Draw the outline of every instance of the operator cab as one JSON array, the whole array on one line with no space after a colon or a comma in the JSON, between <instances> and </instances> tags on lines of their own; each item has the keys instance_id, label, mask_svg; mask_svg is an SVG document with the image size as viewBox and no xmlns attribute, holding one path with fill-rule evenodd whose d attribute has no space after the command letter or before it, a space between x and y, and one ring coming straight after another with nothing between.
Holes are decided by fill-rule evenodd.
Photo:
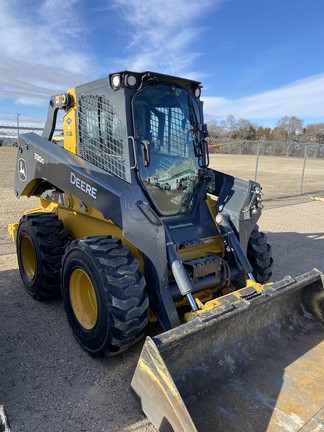
<instances>
[{"instance_id":1,"label":"operator cab","mask_svg":"<svg viewBox=\"0 0 324 432\"><path fill-rule=\"evenodd\" d=\"M166 216L190 213L194 207L199 189L199 169L207 167L207 145L203 138L206 131L201 122L200 106L195 98L186 89L174 85L157 83L145 87L134 95L133 104L133 115L134 131L137 153L138 171L141 182L149 197L160 214Z\"/></svg>"}]
</instances>

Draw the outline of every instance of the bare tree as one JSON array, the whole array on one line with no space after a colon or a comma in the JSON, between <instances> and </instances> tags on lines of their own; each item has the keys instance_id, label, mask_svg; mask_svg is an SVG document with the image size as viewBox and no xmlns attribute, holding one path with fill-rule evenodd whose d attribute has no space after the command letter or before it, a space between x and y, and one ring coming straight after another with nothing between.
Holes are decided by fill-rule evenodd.
<instances>
[{"instance_id":1,"label":"bare tree","mask_svg":"<svg viewBox=\"0 0 324 432\"><path fill-rule=\"evenodd\" d=\"M236 134L237 130L236 121L235 117L231 114L227 116L226 120L221 121L221 125L225 130L229 138L236 138Z\"/></svg>"},{"instance_id":2,"label":"bare tree","mask_svg":"<svg viewBox=\"0 0 324 432\"><path fill-rule=\"evenodd\" d=\"M255 124L256 134L256 138L259 140L271 140L271 129L270 127L256 126Z\"/></svg>"},{"instance_id":3,"label":"bare tree","mask_svg":"<svg viewBox=\"0 0 324 432\"><path fill-rule=\"evenodd\" d=\"M243 119L239 119L236 124L236 128L238 137L239 138L243 140L255 140L256 138L256 130L257 126L252 124L249 120Z\"/></svg>"},{"instance_id":4,"label":"bare tree","mask_svg":"<svg viewBox=\"0 0 324 432\"><path fill-rule=\"evenodd\" d=\"M261 152L264 154L273 154L291 156L302 156L304 151L304 146L300 143L309 143L308 147L309 155L313 155L313 157L323 157L324 149L324 123L312 124L307 125L307 127L303 127L304 121L295 116L284 116L277 121L276 125L273 129L255 124L246 119L237 119L230 113L225 120L223 120L218 124L216 120L210 120L208 123L209 134L211 139L238 140L243 143L237 142L236 150L240 153L248 153L253 150L253 144L247 142L256 140L269 141L262 145ZM270 141L277 141L275 150ZM233 151L233 146L228 146L229 151ZM219 148L216 140L213 145ZM226 146L222 145L222 149L225 151Z\"/></svg>"},{"instance_id":5,"label":"bare tree","mask_svg":"<svg viewBox=\"0 0 324 432\"><path fill-rule=\"evenodd\" d=\"M300 137L303 133L304 129L303 128L303 120L300 119L294 116L288 117L290 116L284 116L278 121L275 128L273 129L272 134L274 139L280 141L286 141L286 156L291 156L294 150L295 146L294 142L298 142Z\"/></svg>"},{"instance_id":6,"label":"bare tree","mask_svg":"<svg viewBox=\"0 0 324 432\"><path fill-rule=\"evenodd\" d=\"M288 117L290 116L285 116L279 119L273 132L275 132L281 137L279 138L284 138L284 141L298 141L299 137L303 134L303 120L300 119L294 116Z\"/></svg>"},{"instance_id":7,"label":"bare tree","mask_svg":"<svg viewBox=\"0 0 324 432\"><path fill-rule=\"evenodd\" d=\"M319 144L324 144L324 123L320 123L316 124L310 124L304 129L304 133L303 137L307 137L306 139L309 141L318 143Z\"/></svg>"},{"instance_id":8,"label":"bare tree","mask_svg":"<svg viewBox=\"0 0 324 432\"><path fill-rule=\"evenodd\" d=\"M227 137L227 133L223 125L218 125L216 120L212 120L207 123L208 129L209 134L210 138L225 138Z\"/></svg>"}]
</instances>

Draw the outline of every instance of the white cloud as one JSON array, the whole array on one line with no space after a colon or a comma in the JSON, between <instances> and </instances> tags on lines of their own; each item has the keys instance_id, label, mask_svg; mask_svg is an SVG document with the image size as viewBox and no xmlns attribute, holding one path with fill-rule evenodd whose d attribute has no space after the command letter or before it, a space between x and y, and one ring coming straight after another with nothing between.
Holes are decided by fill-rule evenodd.
<instances>
[{"instance_id":1,"label":"white cloud","mask_svg":"<svg viewBox=\"0 0 324 432\"><path fill-rule=\"evenodd\" d=\"M82 0L72 0L65 2L58 0L16 0L12 2L0 1L0 14L2 22L9 23L1 34L0 43L0 98L12 99L17 104L30 101L34 107L36 99L45 100L54 92L92 80L100 68L104 68L105 58L94 59L102 55L87 44L87 37L93 29L87 25L86 18L95 5L85 11L78 12ZM122 28L125 47L121 46L122 54L118 59L106 59L110 64L110 68L141 70L152 70L195 78L195 73L187 74L200 53L193 52L191 46L199 32L203 30L200 26L202 14L226 0L203 0L199 3L192 0L165 0L162 6L160 0L151 0L149 5L135 0L110 0L107 6L108 14L116 16L116 24L115 33ZM100 35L109 35L109 28Z\"/></svg>"},{"instance_id":2,"label":"white cloud","mask_svg":"<svg viewBox=\"0 0 324 432\"><path fill-rule=\"evenodd\" d=\"M87 62L87 56L80 54L80 52L67 48L72 48L82 35L84 30L82 23L77 19L78 15L74 13L76 7L79 0L71 0L68 2L62 2L59 0L47 0L43 1L27 2L23 0L17 0L13 2L6 2L2 1L0 5L0 12L3 22L9 23L2 32L0 42L1 55L3 58L16 59L28 63L32 62L38 65L49 65L54 63L73 72L77 71L81 63Z\"/></svg>"},{"instance_id":3,"label":"white cloud","mask_svg":"<svg viewBox=\"0 0 324 432\"><path fill-rule=\"evenodd\" d=\"M214 8L226 0L203 0L199 3L193 0L165 0L162 6L160 0L151 0L149 6L136 0L109 0L105 13L110 13L109 18L117 24L113 26L114 34L123 30L123 39L119 36L118 43L125 42L120 48L122 53L117 59L110 59L109 46L112 29L105 29L101 21L100 36L103 41L107 38L103 45L107 50L88 45L87 39L91 40L91 31L96 31L87 20L87 14L95 12L95 5L85 6L81 0L72 0L65 2L58 0L15 0L11 2L0 0L0 14L2 22L8 24L1 34L0 43L0 100L6 99L16 106L25 105L32 107L43 106L50 95L56 92L95 79L100 69L106 73L105 62L109 62L109 69L118 68L140 70L150 69L177 75L185 75L189 78L195 78L194 73L187 75L199 53L193 52L192 46L199 32L203 31L201 17L210 8ZM6 106L2 104L2 111L6 116ZM108 58L102 58L106 53Z\"/></svg>"},{"instance_id":4,"label":"white cloud","mask_svg":"<svg viewBox=\"0 0 324 432\"><path fill-rule=\"evenodd\" d=\"M286 115L291 116L296 116L302 118L314 118L323 117L324 122L324 74L320 74L300 80L295 81L288 85L283 87L244 98L230 99L215 97L203 97L205 104L205 113L207 118L224 119L230 114L237 118L254 119L278 119Z\"/></svg>"},{"instance_id":5,"label":"white cloud","mask_svg":"<svg viewBox=\"0 0 324 432\"><path fill-rule=\"evenodd\" d=\"M70 0L66 2L59 0L16 0L12 1L0 0L0 14L2 22L7 24L1 33L0 44L0 98L14 100L16 105L45 106L51 94L94 79L101 67L103 73L107 74L106 63L110 71L114 69L153 70L199 80L204 76L203 70L197 70L202 53L202 49L198 42L203 39L199 36L209 28L205 27L204 16L228 0L163 0L151 0L149 4L135 0L106 0L106 8L95 11L96 4L85 3L81 0ZM294 115L303 118L324 116L324 73L294 82L284 87L242 98L233 99L208 96L204 96L206 118L224 119L231 113L237 118L254 119L277 119L285 115ZM100 46L97 53L94 46L89 46L87 40L91 31L97 31L86 21L89 11L103 15L108 12L111 22L116 22L112 29L101 27L100 32L106 51ZM118 49L121 54L112 59L109 48L112 43L119 44ZM120 31L119 38L113 41L109 39L108 35L115 35ZM87 8L79 13L79 7ZM256 67L254 73L261 73ZM5 108L1 109L6 115Z\"/></svg>"},{"instance_id":6,"label":"white cloud","mask_svg":"<svg viewBox=\"0 0 324 432\"><path fill-rule=\"evenodd\" d=\"M80 41L84 40L85 28L75 12L79 0L71 0L65 3L58 0L33 1L17 0L13 2L7 2L0 0L0 14L3 23L7 23L6 27L2 29L0 41L0 97L10 99L23 100L39 98L46 98L57 88L65 88L68 82L78 82L83 70L87 71L90 64L90 56L80 50Z\"/></svg>"},{"instance_id":7,"label":"white cloud","mask_svg":"<svg viewBox=\"0 0 324 432\"><path fill-rule=\"evenodd\" d=\"M216 8L226 0L203 0L199 2L191 0L166 0L162 2L158 0L151 0L149 4L135 0L113 0L113 7L128 25L128 35L131 39L125 50L125 55L122 62L122 68L131 68L135 70L157 70L163 73L188 76L188 70L192 70L195 60L200 56L202 52L195 52L194 43L199 37L199 33L207 29L201 25L203 15ZM191 73L191 78L200 72Z\"/></svg>"}]
</instances>

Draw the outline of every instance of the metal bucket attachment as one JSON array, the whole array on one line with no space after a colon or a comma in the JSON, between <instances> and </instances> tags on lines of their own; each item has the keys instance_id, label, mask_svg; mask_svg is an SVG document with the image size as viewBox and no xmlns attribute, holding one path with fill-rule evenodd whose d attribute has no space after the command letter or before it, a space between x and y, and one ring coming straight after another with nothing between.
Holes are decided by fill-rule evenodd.
<instances>
[{"instance_id":1,"label":"metal bucket attachment","mask_svg":"<svg viewBox=\"0 0 324 432\"><path fill-rule=\"evenodd\" d=\"M146 339L131 385L139 399L144 413L159 431L191 432L196 431L248 431L263 432L312 431L319 430L324 423L324 299L323 275L316 269L295 279L288 277L271 285L265 285L263 293L249 299L242 298L232 305L230 295L222 297L222 305L193 316L189 322L156 337Z\"/></svg>"},{"instance_id":2,"label":"metal bucket attachment","mask_svg":"<svg viewBox=\"0 0 324 432\"><path fill-rule=\"evenodd\" d=\"M10 427L6 412L3 406L4 405L0 405L0 431L3 432L10 432Z\"/></svg>"}]
</instances>

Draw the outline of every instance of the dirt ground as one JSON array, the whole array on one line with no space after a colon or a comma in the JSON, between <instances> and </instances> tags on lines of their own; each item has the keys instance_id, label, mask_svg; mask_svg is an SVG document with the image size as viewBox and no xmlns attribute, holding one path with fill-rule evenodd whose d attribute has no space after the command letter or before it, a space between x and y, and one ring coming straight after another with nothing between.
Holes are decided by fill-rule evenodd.
<instances>
[{"instance_id":1,"label":"dirt ground","mask_svg":"<svg viewBox=\"0 0 324 432\"><path fill-rule=\"evenodd\" d=\"M94 360L81 350L70 331L60 299L43 302L34 301L24 290L20 279L14 247L7 232L7 223L18 221L24 210L36 206L36 200L24 198L17 200L12 191L17 150L10 147L0 147L1 206L0 217L0 402L6 409L12 432L100 432L124 432L145 431L150 432L155 430L142 413L130 390L130 383L141 349L141 342L122 356L112 359ZM267 193L264 212L259 224L261 230L267 233L269 242L272 246L275 263L273 280L278 280L288 274L294 277L315 267L324 272L324 200L319 199L324 196L323 161L315 161L314 168L308 163L307 194L299 195L300 159L296 171L290 167L288 158L269 158L267 163L261 163L257 180L267 185L264 189ZM240 177L254 177L254 171L246 173L246 164L253 163L247 159L213 154L212 164L216 164L218 169ZM285 179L284 183L278 173L282 173Z\"/></svg>"}]
</instances>

